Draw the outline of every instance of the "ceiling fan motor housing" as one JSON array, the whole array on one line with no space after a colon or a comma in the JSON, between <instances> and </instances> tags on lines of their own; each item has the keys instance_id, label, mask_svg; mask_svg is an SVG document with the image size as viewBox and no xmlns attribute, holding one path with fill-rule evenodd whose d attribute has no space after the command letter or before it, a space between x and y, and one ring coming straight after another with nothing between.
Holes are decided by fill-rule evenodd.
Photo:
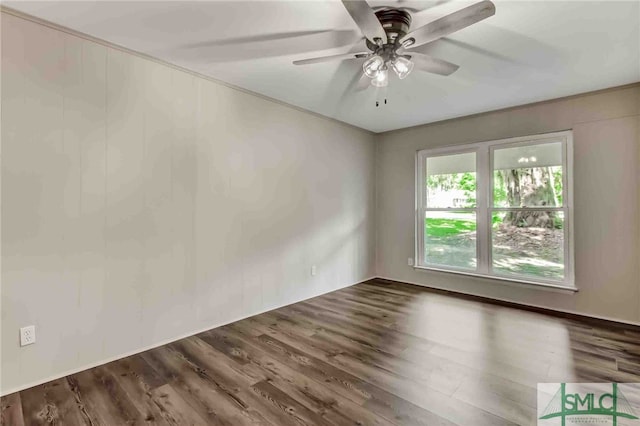
<instances>
[{"instance_id":1,"label":"ceiling fan motor housing","mask_svg":"<svg viewBox=\"0 0 640 426\"><path fill-rule=\"evenodd\" d=\"M388 8L376 11L375 13L383 28L386 33L389 44L395 44L397 40L398 40L408 33L411 23L411 15L406 11L402 9Z\"/></svg>"}]
</instances>

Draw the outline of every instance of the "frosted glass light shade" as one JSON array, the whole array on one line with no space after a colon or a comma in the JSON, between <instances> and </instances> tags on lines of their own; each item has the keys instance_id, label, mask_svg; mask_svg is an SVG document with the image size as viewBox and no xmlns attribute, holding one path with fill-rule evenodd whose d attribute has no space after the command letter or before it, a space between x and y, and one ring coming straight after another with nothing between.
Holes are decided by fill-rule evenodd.
<instances>
[{"instance_id":1,"label":"frosted glass light shade","mask_svg":"<svg viewBox=\"0 0 640 426\"><path fill-rule=\"evenodd\" d=\"M404 79L410 74L414 67L414 63L408 59L404 57L398 57L391 64L393 69L400 79Z\"/></svg>"},{"instance_id":2,"label":"frosted glass light shade","mask_svg":"<svg viewBox=\"0 0 640 426\"><path fill-rule=\"evenodd\" d=\"M370 78L375 78L380 70L384 67L384 61L382 57L375 55L364 62L363 66L363 70L366 75Z\"/></svg>"}]
</instances>

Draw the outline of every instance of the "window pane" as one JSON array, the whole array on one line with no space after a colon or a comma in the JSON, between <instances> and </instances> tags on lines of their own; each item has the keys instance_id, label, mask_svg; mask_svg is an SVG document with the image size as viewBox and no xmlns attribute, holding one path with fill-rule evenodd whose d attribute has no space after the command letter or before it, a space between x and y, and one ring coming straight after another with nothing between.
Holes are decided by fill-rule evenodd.
<instances>
[{"instance_id":1,"label":"window pane","mask_svg":"<svg viewBox=\"0 0 640 426\"><path fill-rule=\"evenodd\" d=\"M562 146L560 142L542 144L499 149L493 150L494 160L493 194L495 207L516 207L563 206L563 193Z\"/></svg>"},{"instance_id":2,"label":"window pane","mask_svg":"<svg viewBox=\"0 0 640 426\"><path fill-rule=\"evenodd\" d=\"M428 211L425 216L425 263L427 264L469 269L476 269L477 260L476 249L476 212Z\"/></svg>"},{"instance_id":3,"label":"window pane","mask_svg":"<svg viewBox=\"0 0 640 426\"><path fill-rule=\"evenodd\" d=\"M426 164L427 180L426 190L427 208L471 208L476 206L476 153L459 154L434 157L427 158Z\"/></svg>"},{"instance_id":4,"label":"window pane","mask_svg":"<svg viewBox=\"0 0 640 426\"><path fill-rule=\"evenodd\" d=\"M513 274L533 278L563 280L565 272L564 263L564 213L556 211L524 211L494 212L492 219L492 230L493 266L494 272L504 274Z\"/></svg>"}]
</instances>

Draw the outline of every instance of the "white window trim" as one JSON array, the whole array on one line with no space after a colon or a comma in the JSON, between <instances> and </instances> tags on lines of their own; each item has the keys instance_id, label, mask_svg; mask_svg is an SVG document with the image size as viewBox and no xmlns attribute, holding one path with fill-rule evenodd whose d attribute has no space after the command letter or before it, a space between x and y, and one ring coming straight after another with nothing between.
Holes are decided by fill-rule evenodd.
<instances>
[{"instance_id":1,"label":"white window trim","mask_svg":"<svg viewBox=\"0 0 640 426\"><path fill-rule=\"evenodd\" d=\"M415 180L416 184L415 211L415 269L451 273L492 279L501 282L513 282L537 288L576 291L574 264L573 191L573 139L572 130L566 131L465 144L452 145L439 148L418 150L416 154ZM563 198L565 206L539 209L564 211L564 246L565 278L561 281L517 276L492 272L491 227L490 214L496 210L517 210L517 208L508 209L494 208L492 188L493 184L493 158L492 153L494 149L522 145L539 144L552 141L562 143L563 169ZM478 225L476 230L477 264L477 271L424 263L424 221L425 211L434 209L426 207L425 174L426 158L444 155L459 154L476 152L476 176L489 176L489 179L478 179L476 190L476 218ZM441 210L466 210L445 208ZM530 210L535 208L524 208Z\"/></svg>"}]
</instances>

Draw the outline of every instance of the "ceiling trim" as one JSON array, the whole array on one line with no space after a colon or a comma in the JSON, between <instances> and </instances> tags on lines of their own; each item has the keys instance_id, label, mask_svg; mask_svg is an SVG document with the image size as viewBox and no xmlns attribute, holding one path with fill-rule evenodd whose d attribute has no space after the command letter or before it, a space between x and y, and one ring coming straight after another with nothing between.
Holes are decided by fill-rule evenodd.
<instances>
[{"instance_id":1,"label":"ceiling trim","mask_svg":"<svg viewBox=\"0 0 640 426\"><path fill-rule=\"evenodd\" d=\"M20 11L0 4L0 13L5 13L67 34L113 49L171 68L237 91L301 112L335 123L372 134L376 134L376 132L321 114L247 89L226 82L215 78L180 66L155 57L90 35L67 27Z\"/></svg>"}]
</instances>

